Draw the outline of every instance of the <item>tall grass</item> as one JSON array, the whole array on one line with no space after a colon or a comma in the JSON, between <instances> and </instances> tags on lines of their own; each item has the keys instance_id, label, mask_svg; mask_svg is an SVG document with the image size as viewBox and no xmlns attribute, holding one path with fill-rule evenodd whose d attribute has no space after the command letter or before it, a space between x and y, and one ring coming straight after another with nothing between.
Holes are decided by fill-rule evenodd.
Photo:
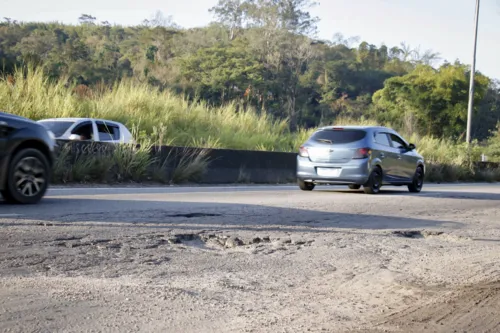
<instances>
[{"instance_id":1,"label":"tall grass","mask_svg":"<svg viewBox=\"0 0 500 333\"><path fill-rule=\"evenodd\" d=\"M18 69L13 76L13 86L4 79L0 83L0 109L36 120L55 117L90 117L110 119L122 122L130 128L138 127L148 136L152 133L161 134L162 141L181 146L196 146L221 147L239 149L258 149L288 151L297 149L296 135L289 132L286 120L277 121L265 113L257 113L254 109L239 110L234 102L219 108L210 107L203 102L192 103L183 98L147 85L124 81L115 84L111 89L94 91L72 85L68 86L64 80L50 82L44 75L42 69L27 68L24 72Z\"/></svg>"}]
</instances>

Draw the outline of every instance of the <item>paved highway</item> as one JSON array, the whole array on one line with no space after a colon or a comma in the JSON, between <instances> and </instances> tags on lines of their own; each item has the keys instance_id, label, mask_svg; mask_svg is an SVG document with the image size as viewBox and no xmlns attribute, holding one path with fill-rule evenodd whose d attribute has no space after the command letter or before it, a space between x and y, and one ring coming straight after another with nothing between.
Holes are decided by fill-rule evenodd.
<instances>
[{"instance_id":1,"label":"paved highway","mask_svg":"<svg viewBox=\"0 0 500 333\"><path fill-rule=\"evenodd\" d=\"M493 184L464 184L440 185L428 184L420 194L407 193L406 187L386 187L380 195L372 196L366 195L361 191L354 191L336 186L317 187L313 192L302 192L295 186L235 186L173 187L54 187L49 190L47 196L38 206L14 206L3 204L0 200L0 216L6 217L21 216L52 217L73 215L80 212L108 214L113 217L115 211L143 211L160 207L164 209L187 211L199 208L220 209L234 209L236 205L258 205L274 207L304 209L310 211L312 207L319 208L319 211L335 211L345 205L354 209L353 214L360 211L378 212L391 215L400 213L399 205L410 201L416 203L406 209L419 210L417 203L422 200L451 198L460 199L481 199L496 200L500 198L499 185ZM408 217L406 211L403 216Z\"/></svg>"},{"instance_id":2,"label":"paved highway","mask_svg":"<svg viewBox=\"0 0 500 333\"><path fill-rule=\"evenodd\" d=\"M432 332L465 331L498 331L500 324L497 314L500 310L500 260L500 186L496 184L466 184L462 185L427 185L421 194L411 194L403 187L386 187L380 195L369 195L339 187L319 187L311 192L302 192L295 186L157 187L141 188L51 188L44 200L36 206L13 206L0 202L0 321L10 331L80 331L185 332L213 331L222 332L348 332L358 331L420 332L425 325ZM471 310L471 299L478 306Z\"/></svg>"}]
</instances>

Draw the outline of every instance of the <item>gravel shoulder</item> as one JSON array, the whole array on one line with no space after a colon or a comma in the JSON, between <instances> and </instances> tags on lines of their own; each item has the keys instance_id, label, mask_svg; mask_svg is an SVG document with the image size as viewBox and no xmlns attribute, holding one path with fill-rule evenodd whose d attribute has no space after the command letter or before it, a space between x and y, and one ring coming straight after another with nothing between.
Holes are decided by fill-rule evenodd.
<instances>
[{"instance_id":1,"label":"gravel shoulder","mask_svg":"<svg viewBox=\"0 0 500 333\"><path fill-rule=\"evenodd\" d=\"M417 195L391 188L376 197L329 187L306 193L289 188L196 189L121 189L106 191L76 189L70 192L55 189L39 206L22 207L0 204L0 320L2 332L88 332L92 331L121 332L443 332L495 332L500 330L500 262L498 258L500 247L500 186L435 186Z\"/></svg>"}]
</instances>

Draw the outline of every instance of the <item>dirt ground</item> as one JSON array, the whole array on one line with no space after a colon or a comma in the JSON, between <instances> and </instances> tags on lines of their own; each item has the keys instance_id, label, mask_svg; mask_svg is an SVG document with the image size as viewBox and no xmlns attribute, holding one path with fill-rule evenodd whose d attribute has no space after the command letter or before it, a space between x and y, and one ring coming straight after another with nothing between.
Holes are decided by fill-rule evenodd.
<instances>
[{"instance_id":1,"label":"dirt ground","mask_svg":"<svg viewBox=\"0 0 500 333\"><path fill-rule=\"evenodd\" d=\"M402 190L389 190L377 196L328 188L306 193L287 187L253 187L234 189L95 189L53 190L44 202L37 206L22 207L0 204L0 332L380 332L500 332L500 186L489 185L428 187L422 194L412 195Z\"/></svg>"}]
</instances>

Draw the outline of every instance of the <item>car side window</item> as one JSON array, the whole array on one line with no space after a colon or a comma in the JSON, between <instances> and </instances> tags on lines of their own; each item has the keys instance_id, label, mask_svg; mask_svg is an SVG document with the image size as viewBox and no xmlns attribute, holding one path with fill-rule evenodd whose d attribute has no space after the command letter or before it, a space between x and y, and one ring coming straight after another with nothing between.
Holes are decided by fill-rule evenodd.
<instances>
[{"instance_id":1,"label":"car side window","mask_svg":"<svg viewBox=\"0 0 500 333\"><path fill-rule=\"evenodd\" d=\"M119 127L113 124L101 122L97 122L97 126L99 138L100 141L112 141L119 140L120 138L120 131Z\"/></svg>"},{"instance_id":2,"label":"car side window","mask_svg":"<svg viewBox=\"0 0 500 333\"><path fill-rule=\"evenodd\" d=\"M391 146L387 133L381 132L377 132L375 135L375 142L382 145L387 146Z\"/></svg>"},{"instance_id":3,"label":"car side window","mask_svg":"<svg viewBox=\"0 0 500 333\"><path fill-rule=\"evenodd\" d=\"M406 143L399 137L393 134L390 134L391 139L392 143L393 148L404 149L406 148Z\"/></svg>"},{"instance_id":4,"label":"car side window","mask_svg":"<svg viewBox=\"0 0 500 333\"><path fill-rule=\"evenodd\" d=\"M88 121L86 121L77 125L71 132L71 134L75 134L80 136L82 141L83 140L93 140L93 126L92 122Z\"/></svg>"}]
</instances>

